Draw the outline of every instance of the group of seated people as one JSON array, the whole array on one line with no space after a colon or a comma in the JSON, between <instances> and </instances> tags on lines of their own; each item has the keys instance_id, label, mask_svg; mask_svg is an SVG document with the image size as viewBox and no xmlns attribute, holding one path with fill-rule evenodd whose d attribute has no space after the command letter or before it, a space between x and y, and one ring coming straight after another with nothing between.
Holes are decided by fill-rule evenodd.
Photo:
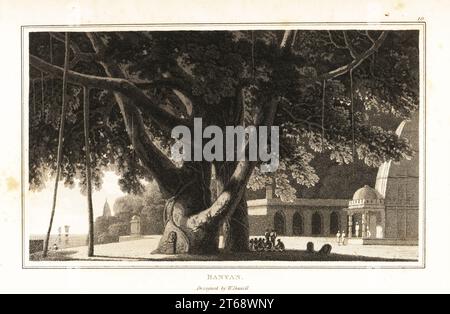
<instances>
[{"instance_id":1,"label":"group of seated people","mask_svg":"<svg viewBox=\"0 0 450 314\"><path fill-rule=\"evenodd\" d=\"M276 251L280 252L285 251L285 246L281 239L277 239L277 235L275 231L270 231L272 232L267 231L265 234L265 237L256 238L250 239L249 243L249 247L250 251L260 252L275 251Z\"/></svg>"}]
</instances>

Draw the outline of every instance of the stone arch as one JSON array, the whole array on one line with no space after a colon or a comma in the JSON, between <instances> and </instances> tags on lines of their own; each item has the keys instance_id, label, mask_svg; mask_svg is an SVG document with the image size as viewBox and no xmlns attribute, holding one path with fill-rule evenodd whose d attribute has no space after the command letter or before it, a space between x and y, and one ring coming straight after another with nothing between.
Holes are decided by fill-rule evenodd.
<instances>
[{"instance_id":1,"label":"stone arch","mask_svg":"<svg viewBox=\"0 0 450 314\"><path fill-rule=\"evenodd\" d=\"M330 233L331 235L335 235L341 230L340 221L340 215L336 212L335 211L330 214Z\"/></svg>"},{"instance_id":2,"label":"stone arch","mask_svg":"<svg viewBox=\"0 0 450 314\"><path fill-rule=\"evenodd\" d=\"M315 236L322 235L323 231L323 218L320 212L315 212L312 216L311 225L312 235Z\"/></svg>"},{"instance_id":3,"label":"stone arch","mask_svg":"<svg viewBox=\"0 0 450 314\"><path fill-rule=\"evenodd\" d=\"M293 235L296 236L304 235L304 220L302 214L299 212L295 212L293 216L293 226L292 224L293 231Z\"/></svg>"},{"instance_id":4,"label":"stone arch","mask_svg":"<svg viewBox=\"0 0 450 314\"><path fill-rule=\"evenodd\" d=\"M286 233L286 219L284 214L283 211L280 210L276 212L274 216L274 229L278 235L285 235Z\"/></svg>"}]
</instances>

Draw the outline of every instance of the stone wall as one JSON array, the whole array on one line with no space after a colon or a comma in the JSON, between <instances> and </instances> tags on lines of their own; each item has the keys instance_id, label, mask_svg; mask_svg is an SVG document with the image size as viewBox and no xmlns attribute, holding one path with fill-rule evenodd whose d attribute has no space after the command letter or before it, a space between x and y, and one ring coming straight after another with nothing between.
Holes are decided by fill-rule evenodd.
<instances>
[{"instance_id":1,"label":"stone wall","mask_svg":"<svg viewBox=\"0 0 450 314\"><path fill-rule=\"evenodd\" d=\"M412 207L397 205L390 205L386 207L386 226L385 237L389 239L417 239L419 235L419 211L417 207Z\"/></svg>"}]
</instances>

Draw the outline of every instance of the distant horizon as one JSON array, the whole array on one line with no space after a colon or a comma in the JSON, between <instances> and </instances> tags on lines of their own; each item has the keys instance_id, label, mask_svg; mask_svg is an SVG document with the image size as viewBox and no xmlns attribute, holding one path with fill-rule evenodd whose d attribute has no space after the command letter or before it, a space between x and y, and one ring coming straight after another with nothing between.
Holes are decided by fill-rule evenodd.
<instances>
[{"instance_id":1,"label":"distant horizon","mask_svg":"<svg viewBox=\"0 0 450 314\"><path fill-rule=\"evenodd\" d=\"M29 238L36 237L44 237L47 235L44 233L40 234L29 234ZM75 234L69 234L69 239L70 237L79 236L88 236L88 233L84 234L81 234L77 233ZM59 236L59 234L52 233L49 235L54 236ZM63 235L62 233L62 237L65 237L64 233Z\"/></svg>"},{"instance_id":2,"label":"distant horizon","mask_svg":"<svg viewBox=\"0 0 450 314\"><path fill-rule=\"evenodd\" d=\"M70 225L70 230L69 234L88 234L88 216L86 196L81 193L77 182L75 188L67 188L62 181L59 184L58 195L55 218L53 225L52 234L58 235L58 227L66 225ZM54 184L49 181L44 189L36 192L30 191L26 204L26 220L27 230L29 235L35 235L46 234L50 217ZM112 212L115 200L128 194L121 191L118 183L119 177L113 172L104 172L103 185L100 191L93 191L94 216L96 218L103 215L103 208L106 200L108 201Z\"/></svg>"}]
</instances>

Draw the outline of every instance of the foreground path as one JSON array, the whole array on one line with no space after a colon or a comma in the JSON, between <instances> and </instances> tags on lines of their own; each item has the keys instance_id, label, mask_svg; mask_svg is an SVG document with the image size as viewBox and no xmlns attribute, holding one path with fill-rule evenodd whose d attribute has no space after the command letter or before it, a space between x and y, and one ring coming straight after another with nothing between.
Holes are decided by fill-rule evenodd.
<instances>
[{"instance_id":1,"label":"foreground path","mask_svg":"<svg viewBox=\"0 0 450 314\"><path fill-rule=\"evenodd\" d=\"M335 261L348 261L357 260L361 261L376 260L407 260L409 261L418 259L418 246L368 246L356 245L338 246L335 239L331 238L302 238L298 237L286 238L281 238L285 244L287 252L282 253L272 253L268 252L260 253L255 252L238 255L224 255L211 257L199 257L156 255L150 254L158 245L160 236L151 236L140 240L100 245L96 245L96 257L88 259L91 260L134 260L138 261L147 260L219 260L280 260L295 261L320 260L319 258L309 255L305 252L306 244L310 241L315 244L315 249L318 250L326 243L333 245L332 256L326 260ZM68 259L83 260L87 260L87 247L81 247L68 249L62 251Z\"/></svg>"}]
</instances>

